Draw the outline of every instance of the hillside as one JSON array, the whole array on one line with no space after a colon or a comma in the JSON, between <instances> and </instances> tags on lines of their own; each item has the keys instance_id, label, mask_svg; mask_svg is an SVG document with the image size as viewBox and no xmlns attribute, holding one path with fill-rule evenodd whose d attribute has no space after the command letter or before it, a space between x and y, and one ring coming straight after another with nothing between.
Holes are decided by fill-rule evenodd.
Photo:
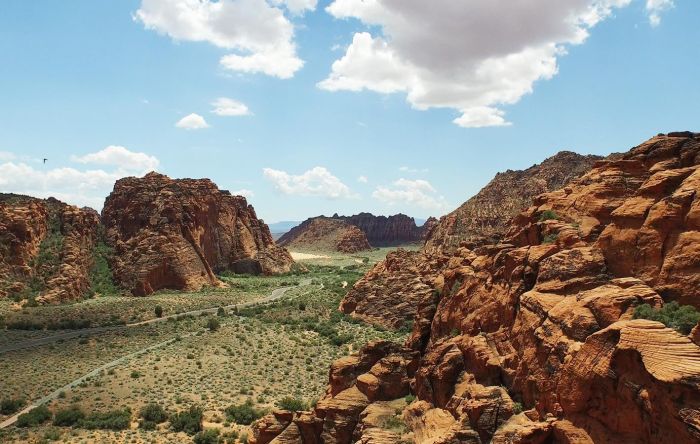
<instances>
[{"instance_id":1,"label":"hillside","mask_svg":"<svg viewBox=\"0 0 700 444\"><path fill-rule=\"evenodd\" d=\"M510 170L498 174L474 196L448 215L442 217L426 241L425 249L426 253L450 253L455 251L461 243L480 244L496 243L505 233L513 217L531 204L533 198L540 194L558 189L570 181L586 173L600 157L591 155L586 156L567 151L563 151L525 170Z\"/></svg>"},{"instance_id":2,"label":"hillside","mask_svg":"<svg viewBox=\"0 0 700 444\"><path fill-rule=\"evenodd\" d=\"M307 220L295 227L278 239L278 245L291 249L303 250L310 249L317 251L335 251L347 253L354 253L372 249L365 235L360 229L341 220L321 216Z\"/></svg>"},{"instance_id":3,"label":"hillside","mask_svg":"<svg viewBox=\"0 0 700 444\"><path fill-rule=\"evenodd\" d=\"M697 290L700 286L700 134L674 133L657 136L615 159L597 161L591 170L562 188L537 196L532 207L519 214L508 228L505 241L497 245L457 249L437 270L418 277L430 288L415 304L412 334L403 347L386 342L373 342L356 354L336 361L330 369L327 393L310 412L273 412L255 425L254 443L283 442L397 442L530 443L534 442L591 443L687 443L700 441L700 347L692 340L697 340L696 315L672 320L652 315L661 308L673 314L676 302L700 306ZM389 265L389 260L373 273L391 272L402 264ZM416 286L414 279L403 279L405 293Z\"/></svg>"}]
</instances>

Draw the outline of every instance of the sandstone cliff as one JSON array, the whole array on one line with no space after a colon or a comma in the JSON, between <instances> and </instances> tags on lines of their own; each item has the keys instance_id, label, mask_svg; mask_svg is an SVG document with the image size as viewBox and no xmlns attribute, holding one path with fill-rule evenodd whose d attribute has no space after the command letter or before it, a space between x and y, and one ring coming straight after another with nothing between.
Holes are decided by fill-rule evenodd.
<instances>
[{"instance_id":1,"label":"sandstone cliff","mask_svg":"<svg viewBox=\"0 0 700 444\"><path fill-rule=\"evenodd\" d=\"M425 251L430 254L437 253L448 254L455 251L461 243L481 244L496 243L503 237L513 217L530 205L534 197L543 193L559 189L571 180L580 176L591 169L595 161L601 157L591 155L585 156L566 151L562 151L540 163L525 170L510 170L500 173L475 195L451 213L441 218L437 226L433 228L425 244Z\"/></svg>"},{"instance_id":2,"label":"sandstone cliff","mask_svg":"<svg viewBox=\"0 0 700 444\"><path fill-rule=\"evenodd\" d=\"M294 262L287 251L274 243L266 224L258 219L252 206L248 205L246 199L219 189L208 179L195 180L191 179L174 180L158 173L150 173L142 178L125 178L117 181L113 191L107 198L102 214L108 243L115 249L114 274L118 283L136 295L146 295L163 288L178 289L197 289L207 285L220 285L215 273L227 270L242 273L256 273L271 274L289 272Z\"/></svg>"},{"instance_id":3,"label":"sandstone cliff","mask_svg":"<svg viewBox=\"0 0 700 444\"><path fill-rule=\"evenodd\" d=\"M256 424L254 442L351 443L414 441L418 443L689 443L700 441L700 348L688 337L657 322L632 318L639 303L659 307L672 300L697 306L700 293L700 134L673 133L659 136L612 160L598 161L590 171L561 189L537 197L534 206L521 213L509 228L506 242L474 249L460 248L447 257L441 272L433 274L433 293L418 291L413 332L404 347L382 342L370 344L354 356L340 359L331 368L327 393L312 412L277 412ZM431 285L429 274L418 279L406 279L406 289ZM387 429L388 418L399 419L406 427ZM409 392L417 398L402 400Z\"/></svg>"},{"instance_id":4,"label":"sandstone cliff","mask_svg":"<svg viewBox=\"0 0 700 444\"><path fill-rule=\"evenodd\" d=\"M9 296L23 303L53 303L74 300L87 296L90 288L90 272L93 265L93 254L97 239L99 219L96 211L67 205L52 198L45 200L15 195L0 195L0 297Z\"/></svg>"},{"instance_id":5,"label":"sandstone cliff","mask_svg":"<svg viewBox=\"0 0 700 444\"><path fill-rule=\"evenodd\" d=\"M403 214L398 214L390 216L375 216L369 213L361 213L351 216L343 216L333 215L333 218L342 220L357 227L365 233L370 244L375 247L386 246L392 246L418 242L423 238L424 228L416 226L414 219Z\"/></svg>"},{"instance_id":6,"label":"sandstone cliff","mask_svg":"<svg viewBox=\"0 0 700 444\"><path fill-rule=\"evenodd\" d=\"M292 249L304 249L309 248L317 250L334 251L353 253L372 249L364 233L358 228L342 220L321 216L308 219L288 232L278 239L278 245Z\"/></svg>"}]
</instances>

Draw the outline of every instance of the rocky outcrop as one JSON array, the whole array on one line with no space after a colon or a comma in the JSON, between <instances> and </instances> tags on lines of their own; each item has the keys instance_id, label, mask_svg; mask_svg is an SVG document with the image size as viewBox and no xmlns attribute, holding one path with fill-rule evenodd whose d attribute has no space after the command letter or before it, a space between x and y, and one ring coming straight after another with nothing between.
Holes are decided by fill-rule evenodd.
<instances>
[{"instance_id":1,"label":"rocky outcrop","mask_svg":"<svg viewBox=\"0 0 700 444\"><path fill-rule=\"evenodd\" d=\"M0 199L0 261L0 296L11 296L21 302L57 303L79 299L87 296L90 286L90 274L93 263L93 254L97 240L99 221L97 213L90 209L82 209L65 204L53 198L42 200L18 195L2 195Z\"/></svg>"},{"instance_id":2,"label":"rocky outcrop","mask_svg":"<svg viewBox=\"0 0 700 444\"><path fill-rule=\"evenodd\" d=\"M700 347L688 337L658 322L634 318L635 307L645 303L657 308L672 300L697 305L700 286L696 276L700 260L696 239L700 228L694 211L700 204L697 175L700 170L700 134L674 133L656 137L627 153L595 164L589 172L558 190L536 197L535 205L516 217L503 242L474 249L460 248L452 253L433 283L437 296L418 301L412 333L405 347L371 345L356 356L338 360L331 369L327 394L314 411L305 413L303 424L322 424L302 442L373 442L362 419L387 403L401 398L408 388L417 399L401 412L407 429L402 438L421 443L687 443L700 441Z\"/></svg>"},{"instance_id":3,"label":"rocky outcrop","mask_svg":"<svg viewBox=\"0 0 700 444\"><path fill-rule=\"evenodd\" d=\"M348 253L355 253L370 250L371 247L365 235L360 229L341 220L321 216L308 219L278 239L278 245L292 249L311 249L319 251L334 251Z\"/></svg>"},{"instance_id":4,"label":"rocky outcrop","mask_svg":"<svg viewBox=\"0 0 700 444\"><path fill-rule=\"evenodd\" d=\"M590 155L586 156L567 151L563 151L525 170L510 170L500 173L475 195L451 213L441 218L437 225L431 231L425 245L425 252L432 254L449 254L454 252L463 242L471 246L497 243L505 234L513 217L530 205L534 197L545 192L557 190L573 179L579 177L591 169L593 165L600 157Z\"/></svg>"},{"instance_id":5,"label":"rocky outcrop","mask_svg":"<svg viewBox=\"0 0 700 444\"><path fill-rule=\"evenodd\" d=\"M369 323L393 329L403 328L409 328L416 312L416 308L424 301L431 300L435 295L434 284L433 280L446 261L442 258L436 257L432 261L420 253L399 249L389 253L385 259L377 264L359 281L353 287L343 299L340 305L340 310L345 313Z\"/></svg>"},{"instance_id":6,"label":"rocky outcrop","mask_svg":"<svg viewBox=\"0 0 700 444\"><path fill-rule=\"evenodd\" d=\"M341 220L357 227L365 233L370 244L375 247L388 246L396 246L411 243L420 242L424 235L424 228L416 226L415 220L411 217L402 214L398 214L390 216L376 216L369 213L361 213L351 216L339 216L336 214L331 217Z\"/></svg>"},{"instance_id":7,"label":"rocky outcrop","mask_svg":"<svg viewBox=\"0 0 700 444\"><path fill-rule=\"evenodd\" d=\"M116 281L136 295L146 295L163 288L176 289L197 289L207 285L220 285L215 273L229 270L237 273L270 274L289 272L293 265L293 260L287 251L275 244L265 223L258 219L252 206L248 205L246 199L218 189L214 183L207 179L196 180L188 179L174 180L158 173L150 173L142 178L125 178L117 181L113 191L107 198L102 214L108 243L115 249L114 272Z\"/></svg>"}]
</instances>

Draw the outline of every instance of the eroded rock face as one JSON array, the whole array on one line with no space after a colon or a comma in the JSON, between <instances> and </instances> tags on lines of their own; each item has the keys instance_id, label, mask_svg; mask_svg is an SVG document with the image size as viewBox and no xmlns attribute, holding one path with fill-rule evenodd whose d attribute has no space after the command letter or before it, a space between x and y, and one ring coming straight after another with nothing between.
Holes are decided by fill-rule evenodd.
<instances>
[{"instance_id":1,"label":"eroded rock face","mask_svg":"<svg viewBox=\"0 0 700 444\"><path fill-rule=\"evenodd\" d=\"M378 263L360 280L353 287L340 303L340 310L368 323L396 329L405 326L409 326L415 315L417 306L423 301L430 302L435 295L433 279L442 264L436 260L432 261L426 260L421 253L400 249L388 254L385 260Z\"/></svg>"},{"instance_id":2,"label":"eroded rock face","mask_svg":"<svg viewBox=\"0 0 700 444\"><path fill-rule=\"evenodd\" d=\"M333 218L341 220L357 227L365 233L370 244L375 247L400 245L418 242L423 238L425 230L424 227L418 227L413 218L402 214L398 214L390 216L376 216L369 213L361 213L351 216L342 216L334 215Z\"/></svg>"},{"instance_id":3,"label":"eroded rock face","mask_svg":"<svg viewBox=\"0 0 700 444\"><path fill-rule=\"evenodd\" d=\"M115 250L114 273L116 281L136 295L147 295L161 288L180 289L197 289L207 285L221 285L214 273L226 270L242 273L276 274L290 271L293 261L288 252L275 244L266 224L258 219L252 206L248 205L246 199L218 189L214 183L206 179L196 180L190 179L174 180L158 173L150 173L141 179L133 177L117 180L113 191L107 198L102 214L107 240Z\"/></svg>"},{"instance_id":4,"label":"eroded rock face","mask_svg":"<svg viewBox=\"0 0 700 444\"><path fill-rule=\"evenodd\" d=\"M476 195L450 214L443 216L431 232L426 242L425 251L432 254L451 254L463 243L476 245L498 243L507 230L513 217L531 205L532 199L539 194L559 189L570 181L586 173L600 157L591 155L585 156L567 151L563 151L525 170L509 170L499 174Z\"/></svg>"},{"instance_id":5,"label":"eroded rock face","mask_svg":"<svg viewBox=\"0 0 700 444\"><path fill-rule=\"evenodd\" d=\"M335 251L347 253L355 253L370 250L371 247L364 233L358 228L342 220L319 216L321 217L310 218L278 239L278 245L292 249L305 249L310 248L316 251Z\"/></svg>"},{"instance_id":6,"label":"eroded rock face","mask_svg":"<svg viewBox=\"0 0 700 444\"><path fill-rule=\"evenodd\" d=\"M24 303L31 299L41 303L56 303L80 299L86 296L90 288L90 274L93 263L93 253L97 241L99 218L95 210L73 207L52 198L42 200L24 196L4 195L0 201L0 297L11 295Z\"/></svg>"},{"instance_id":7,"label":"eroded rock face","mask_svg":"<svg viewBox=\"0 0 700 444\"><path fill-rule=\"evenodd\" d=\"M388 347L370 348L372 358L344 357L334 365L325 402L310 415L322 421L326 442L372 442L364 426L351 437L348 430L375 410L374 404L400 398L407 377L410 391L418 398L402 412L412 439L418 443L682 443L700 442L700 347L696 344L697 330L687 337L657 322L633 319L634 307L644 303L659 307L672 299L697 306L700 288L695 271L700 264L700 254L692 241L698 233L694 212L700 198L695 174L700 167L700 135L686 133L658 136L625 154L596 164L592 170L559 190L536 197L535 206L520 214L508 230L508 237L500 244L454 251L433 282L438 293L431 303L417 303L413 332L405 350ZM379 389L387 385L399 388L394 392ZM331 415L328 406L337 406ZM670 278L677 271L679 279Z\"/></svg>"}]
</instances>

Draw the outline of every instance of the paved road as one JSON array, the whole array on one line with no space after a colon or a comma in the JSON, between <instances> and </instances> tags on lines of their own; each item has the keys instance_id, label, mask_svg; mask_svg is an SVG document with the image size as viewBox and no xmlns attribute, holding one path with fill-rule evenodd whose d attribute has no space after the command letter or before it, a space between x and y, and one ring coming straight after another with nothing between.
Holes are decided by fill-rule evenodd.
<instances>
[{"instance_id":1,"label":"paved road","mask_svg":"<svg viewBox=\"0 0 700 444\"><path fill-rule=\"evenodd\" d=\"M204 313L210 313L214 314L218 311L219 307L213 307L175 314L170 315L130 324L116 326L96 327L58 333L41 338L22 341L12 344L8 344L0 347L0 354L50 344L58 341L89 336L106 332L119 331L139 326L166 321L171 318L175 318L188 315L198 316ZM270 302L283 297L286 291L297 286L280 287L272 291L270 295L254 301L224 306L226 310L237 308L244 308L253 305ZM303 286L310 285L312 279L305 279L300 282L299 286Z\"/></svg>"},{"instance_id":2,"label":"paved road","mask_svg":"<svg viewBox=\"0 0 700 444\"><path fill-rule=\"evenodd\" d=\"M87 380L98 375L101 371L105 371L122 363L131 358L155 349L160 348L173 342L176 338L172 338L121 357L106 364L88 373L58 389L40 399L33 402L21 411L3 421L0 425L0 429L6 428L14 424L20 415L26 413L39 406L58 398L60 393L77 386ZM122 329L163 321L169 317L173 317L191 314L195 316L202 313L217 313L218 307L214 308L202 309L170 316L117 327L102 327L87 329L72 333L95 334L97 330L102 331L118 329ZM263 303L268 303L274 301L283 297L288 290L311 284L311 279L305 279L297 286L293 286L283 287L273 290L269 296L253 301L225 306L224 309L242 308ZM183 338L194 335L198 332L193 332L180 336ZM54 338L62 335L55 335L50 338Z\"/></svg>"}]
</instances>

